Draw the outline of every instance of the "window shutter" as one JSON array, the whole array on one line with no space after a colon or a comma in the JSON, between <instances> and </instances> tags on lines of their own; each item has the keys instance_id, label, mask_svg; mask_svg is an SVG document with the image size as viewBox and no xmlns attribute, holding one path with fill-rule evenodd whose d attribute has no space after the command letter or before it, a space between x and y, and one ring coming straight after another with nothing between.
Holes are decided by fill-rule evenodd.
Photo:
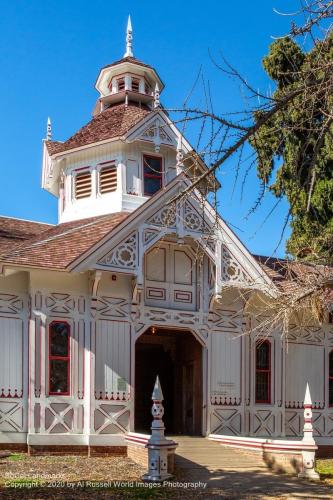
<instances>
[{"instance_id":1,"label":"window shutter","mask_svg":"<svg viewBox=\"0 0 333 500\"><path fill-rule=\"evenodd\" d=\"M99 189L101 194L116 191L117 187L117 169L115 165L111 166L105 167L100 170L99 177Z\"/></svg>"},{"instance_id":2,"label":"window shutter","mask_svg":"<svg viewBox=\"0 0 333 500\"><path fill-rule=\"evenodd\" d=\"M75 195L76 199L79 199L89 197L91 194L92 183L91 182L91 173L89 172L86 172L78 174L75 177Z\"/></svg>"}]
</instances>

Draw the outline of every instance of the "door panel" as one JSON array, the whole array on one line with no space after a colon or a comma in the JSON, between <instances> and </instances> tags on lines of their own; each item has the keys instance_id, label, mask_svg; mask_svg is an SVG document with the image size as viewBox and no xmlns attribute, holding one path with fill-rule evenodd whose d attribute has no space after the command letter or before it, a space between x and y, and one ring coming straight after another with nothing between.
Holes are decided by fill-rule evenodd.
<instances>
[{"instance_id":1,"label":"door panel","mask_svg":"<svg viewBox=\"0 0 333 500\"><path fill-rule=\"evenodd\" d=\"M146 256L145 263L145 272L146 276L145 285L145 301L147 305L186 310L196 310L196 265L194 256L188 248L184 247L180 248L174 245L168 244L161 244L149 251Z\"/></svg>"}]
</instances>

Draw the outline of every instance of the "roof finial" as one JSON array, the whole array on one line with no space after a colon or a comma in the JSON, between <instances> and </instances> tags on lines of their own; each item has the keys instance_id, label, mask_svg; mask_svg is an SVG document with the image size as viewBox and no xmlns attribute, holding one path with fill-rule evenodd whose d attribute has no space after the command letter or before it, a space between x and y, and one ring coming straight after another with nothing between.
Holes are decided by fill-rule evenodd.
<instances>
[{"instance_id":1,"label":"roof finial","mask_svg":"<svg viewBox=\"0 0 333 500\"><path fill-rule=\"evenodd\" d=\"M132 43L133 38L132 35L132 27L131 18L129 14L128 18L126 34L126 51L124 55L124 57L135 57L133 56Z\"/></svg>"},{"instance_id":2,"label":"roof finial","mask_svg":"<svg viewBox=\"0 0 333 500\"><path fill-rule=\"evenodd\" d=\"M156 83L154 93L154 108L156 108L160 107L160 91L157 81Z\"/></svg>"},{"instance_id":3,"label":"roof finial","mask_svg":"<svg viewBox=\"0 0 333 500\"><path fill-rule=\"evenodd\" d=\"M47 129L46 140L49 141L52 139L52 127L50 118L48 116L47 123Z\"/></svg>"}]
</instances>

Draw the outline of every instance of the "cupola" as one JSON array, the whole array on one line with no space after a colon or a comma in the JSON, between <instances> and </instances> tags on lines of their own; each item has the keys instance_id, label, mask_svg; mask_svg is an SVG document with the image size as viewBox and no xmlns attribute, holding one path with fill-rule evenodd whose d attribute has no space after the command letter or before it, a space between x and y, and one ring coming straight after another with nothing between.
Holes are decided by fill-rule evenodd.
<instances>
[{"instance_id":1,"label":"cupola","mask_svg":"<svg viewBox=\"0 0 333 500\"><path fill-rule=\"evenodd\" d=\"M94 111L94 115L105 110L109 106L120 102L144 104L152 109L157 101L159 104L159 94L163 90L164 85L154 68L138 60L134 57L132 43L133 39L131 19L129 15L127 26L126 39L126 50L122 59L115 62L102 68L97 79L95 86L100 95Z\"/></svg>"}]
</instances>

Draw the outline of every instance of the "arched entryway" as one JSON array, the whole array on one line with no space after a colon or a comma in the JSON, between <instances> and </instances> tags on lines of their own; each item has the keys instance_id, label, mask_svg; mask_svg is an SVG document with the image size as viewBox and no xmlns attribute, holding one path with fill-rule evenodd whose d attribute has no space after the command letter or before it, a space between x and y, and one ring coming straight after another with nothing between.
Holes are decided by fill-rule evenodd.
<instances>
[{"instance_id":1,"label":"arched entryway","mask_svg":"<svg viewBox=\"0 0 333 500\"><path fill-rule=\"evenodd\" d=\"M151 396L156 376L159 375L164 398L164 406L165 410L164 419L167 434L202 435L202 346L190 331L151 327L136 340L135 351L135 432L150 432L151 418Z\"/></svg>"}]
</instances>

